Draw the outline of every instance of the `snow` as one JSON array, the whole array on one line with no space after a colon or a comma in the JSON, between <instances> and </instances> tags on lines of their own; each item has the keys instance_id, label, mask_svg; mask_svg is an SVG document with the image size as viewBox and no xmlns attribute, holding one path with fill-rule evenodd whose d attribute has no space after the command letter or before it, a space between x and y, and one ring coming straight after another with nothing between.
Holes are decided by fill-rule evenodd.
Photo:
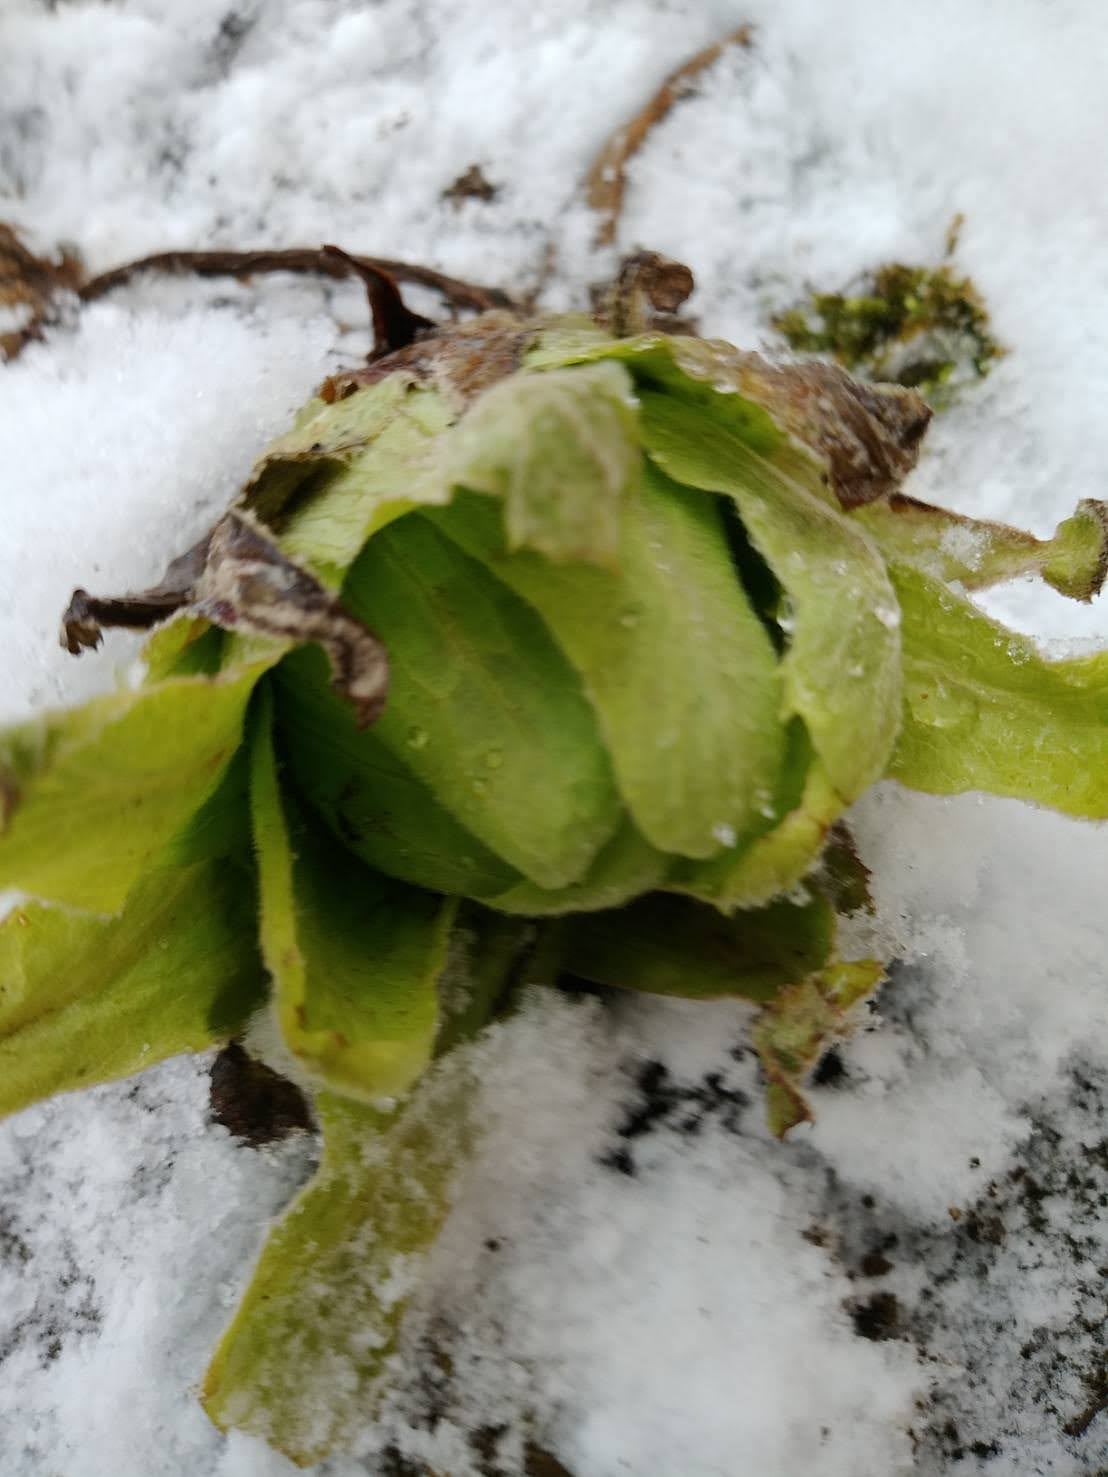
<instances>
[{"instance_id":1,"label":"snow","mask_svg":"<svg viewBox=\"0 0 1108 1477\"><path fill-rule=\"evenodd\" d=\"M817 1123L779 1147L765 1137L741 1006L536 1000L483 1046L488 1136L434 1257L400 1354L392 1405L327 1477L387 1476L389 1446L454 1477L477 1471L472 1434L484 1430L503 1474L524 1472L523 1442L555 1454L573 1477L892 1477L895 1473L1078 1477L1108 1466L1108 1413L1080 1425L1104 1351L1108 1215L1105 920L1108 832L995 799L934 800L883 785L857 808L857 837L878 884L877 932L897 961L874 1023L840 1051L842 1074L814 1090ZM1008 356L934 423L912 493L1048 533L1081 497L1102 495L1108 456L1107 204L1099 180L1108 38L1096 0L979 2L584 0L528 8L503 0L241 0L117 0L113 4L5 0L0 17L0 211L43 249L73 241L95 270L167 246L342 244L525 290L543 280L550 305L580 304L616 257L595 249L579 182L600 144L674 64L745 19L755 23L755 47L725 55L634 159L619 247L645 244L691 263L702 327L746 346L775 343L769 317L813 286L834 288L889 258L937 264L952 216L966 215L953 264L976 279ZM310 1170L308 1140L254 1152L208 1121L203 1059L31 1110L0 1127L0 1468L7 1477L277 1477L294 1469L258 1442L211 1429L193 1393L270 1219ZM56 620L75 584L113 591L161 571L227 500L250 461L325 373L365 352L365 308L352 286L272 279L253 284L146 281L90 307L0 371L0 463L7 469L0 548L0 720L107 687L134 653L124 637L77 663L56 648ZM1083 608L1023 583L989 597L988 607L1038 638L1069 642L1108 637L1105 601ZM427 1341L448 1352L455 1376L428 1425ZM499 192L455 207L439 195L476 161Z\"/></svg>"}]
</instances>

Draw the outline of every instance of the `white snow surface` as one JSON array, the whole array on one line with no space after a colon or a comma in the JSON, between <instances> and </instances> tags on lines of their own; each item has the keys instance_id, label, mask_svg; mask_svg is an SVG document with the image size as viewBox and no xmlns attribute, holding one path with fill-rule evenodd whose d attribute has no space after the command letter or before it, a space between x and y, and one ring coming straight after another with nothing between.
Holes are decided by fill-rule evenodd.
<instances>
[{"instance_id":1,"label":"white snow surface","mask_svg":"<svg viewBox=\"0 0 1108 1477\"><path fill-rule=\"evenodd\" d=\"M898 961L872 1027L841 1049L842 1074L813 1091L818 1122L780 1147L765 1136L742 1007L626 999L614 1007L538 998L483 1045L487 1139L430 1265L397 1362L396 1394L329 1477L393 1477L399 1451L428 1473L632 1477L892 1477L899 1473L1074 1477L1108 1471L1108 1412L1092 1413L1108 1315L1107 830L975 795L939 801L883 785L857 809L856 832L878 888L878 934ZM752 50L728 52L652 136L634 163L618 248L648 244L694 266L701 327L746 346L775 345L773 311L891 259L937 264L953 214L966 216L954 262L976 279L1008 355L933 426L911 492L1047 532L1083 497L1103 495L1108 456L1108 198L1099 183L1108 116L1108 28L1098 0L935 0L569 0L529 7L510 0L113 0L0 0L0 212L42 250L72 241L95 270L167 246L343 244L525 291L542 280L551 306L581 305L618 253L596 251L580 180L599 145L681 59L744 20L756 26ZM8 1477L276 1477L294 1468L259 1442L213 1431L193 1393L270 1220L311 1168L310 1141L251 1151L208 1120L206 1058L29 1110L0 1128L0 1473ZM77 663L56 648L56 620L75 584L107 591L148 582L225 504L255 454L327 372L365 352L364 306L352 288L272 279L252 285L145 280L87 309L0 370L0 720L108 687L134 654L123 637ZM1105 601L1077 608L1028 583L989 597L989 609L1043 640L1108 639ZM455 1376L429 1423L420 1348L422 1329L447 1338ZM476 161L499 190L494 201L450 205L440 192Z\"/></svg>"}]
</instances>

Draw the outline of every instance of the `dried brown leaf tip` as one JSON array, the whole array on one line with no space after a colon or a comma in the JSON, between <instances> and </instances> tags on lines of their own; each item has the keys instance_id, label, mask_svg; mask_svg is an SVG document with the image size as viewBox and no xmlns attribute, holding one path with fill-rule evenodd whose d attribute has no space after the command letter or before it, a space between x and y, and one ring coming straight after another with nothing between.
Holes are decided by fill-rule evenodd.
<instances>
[{"instance_id":1,"label":"dried brown leaf tip","mask_svg":"<svg viewBox=\"0 0 1108 1477\"><path fill-rule=\"evenodd\" d=\"M49 315L55 296L60 292L77 292L85 275L79 257L63 249L57 260L37 256L26 246L12 227L0 222L0 309L24 319L18 326L0 333L0 354L5 359L13 359L27 343L38 336Z\"/></svg>"},{"instance_id":2,"label":"dried brown leaf tip","mask_svg":"<svg viewBox=\"0 0 1108 1477\"><path fill-rule=\"evenodd\" d=\"M597 235L597 245L608 245L614 241L622 210L626 185L626 168L629 161L643 146L652 130L663 121L677 103L694 92L698 79L727 49L736 46L746 49L751 46L752 32L750 26L742 25L724 37L699 51L671 72L639 111L613 133L599 153L587 176L586 183L588 204L602 216Z\"/></svg>"},{"instance_id":3,"label":"dried brown leaf tip","mask_svg":"<svg viewBox=\"0 0 1108 1477\"><path fill-rule=\"evenodd\" d=\"M827 459L833 489L846 510L874 501L898 486L916 463L932 411L922 398L911 390L858 383L833 365L814 364L777 369L766 366L765 379L771 388L772 406L788 429Z\"/></svg>"},{"instance_id":4,"label":"dried brown leaf tip","mask_svg":"<svg viewBox=\"0 0 1108 1477\"><path fill-rule=\"evenodd\" d=\"M474 200L484 203L491 203L496 197L500 188L488 180L481 166L475 163L455 179L451 185L442 191L441 199L448 201L458 210L467 200Z\"/></svg>"},{"instance_id":5,"label":"dried brown leaf tip","mask_svg":"<svg viewBox=\"0 0 1108 1477\"><path fill-rule=\"evenodd\" d=\"M433 321L411 311L404 302L394 276L379 265L351 255L334 245L325 245L322 249L324 256L342 265L364 283L370 305L374 336L374 347L370 357L376 361L408 346L427 333L436 330Z\"/></svg>"},{"instance_id":6,"label":"dried brown leaf tip","mask_svg":"<svg viewBox=\"0 0 1108 1477\"><path fill-rule=\"evenodd\" d=\"M206 536L184 554L171 561L161 582L139 594L104 598L93 596L81 588L75 590L62 619L61 643L72 655L80 655L83 649L95 649L101 643L103 627L145 630L166 619L188 603L204 567L208 551L210 537Z\"/></svg>"},{"instance_id":7,"label":"dried brown leaf tip","mask_svg":"<svg viewBox=\"0 0 1108 1477\"><path fill-rule=\"evenodd\" d=\"M316 643L324 649L331 663L333 687L353 705L358 726L363 728L379 716L385 705L388 685L388 658L383 644L312 576L284 556L260 523L243 510L230 511L212 530L207 560L190 605L193 611L225 629L300 643Z\"/></svg>"},{"instance_id":8,"label":"dried brown leaf tip","mask_svg":"<svg viewBox=\"0 0 1108 1477\"><path fill-rule=\"evenodd\" d=\"M416 380L437 386L458 409L499 380L517 369L536 332L514 313L498 310L427 333L405 348L371 362L367 367L348 371L329 377L320 388L320 398L331 404L394 373L406 373Z\"/></svg>"},{"instance_id":9,"label":"dried brown leaf tip","mask_svg":"<svg viewBox=\"0 0 1108 1477\"><path fill-rule=\"evenodd\" d=\"M614 337L629 337L652 328L673 328L681 326L675 321L678 311L695 289L693 272L683 264L654 252L639 251L623 259L614 285L599 304L600 316L606 320Z\"/></svg>"},{"instance_id":10,"label":"dried brown leaf tip","mask_svg":"<svg viewBox=\"0 0 1108 1477\"><path fill-rule=\"evenodd\" d=\"M837 366L818 362L776 365L756 354L715 343L711 366L718 383L725 383L746 398L764 407L779 425L826 464L831 486L844 510L877 501L896 489L915 465L933 411L915 391L891 385L871 385L853 379ZM704 374L690 348L687 365L692 373Z\"/></svg>"},{"instance_id":11,"label":"dried brown leaf tip","mask_svg":"<svg viewBox=\"0 0 1108 1477\"><path fill-rule=\"evenodd\" d=\"M384 709L388 685L388 661L384 645L316 579L284 556L263 525L242 508L229 511L201 542L172 562L159 585L139 594L102 598L76 590L62 622L62 642L73 655L99 643L103 627L150 628L183 609L225 630L300 643L316 643L324 649L330 661L335 689L352 704L359 728L369 725Z\"/></svg>"}]
</instances>

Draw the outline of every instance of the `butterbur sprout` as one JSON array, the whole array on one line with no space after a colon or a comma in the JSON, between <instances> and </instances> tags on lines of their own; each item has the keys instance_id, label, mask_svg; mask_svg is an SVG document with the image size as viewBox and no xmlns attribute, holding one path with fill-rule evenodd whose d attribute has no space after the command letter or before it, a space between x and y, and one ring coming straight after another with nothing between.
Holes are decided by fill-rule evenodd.
<instances>
[{"instance_id":1,"label":"butterbur sprout","mask_svg":"<svg viewBox=\"0 0 1108 1477\"><path fill-rule=\"evenodd\" d=\"M752 1000L770 1125L780 1135L807 1117L804 1077L882 980L882 963L839 949L839 918L867 905L866 876L841 817L882 777L932 793L992 791L1094 819L1108 816L1108 652L1054 661L972 605L967 592L1030 573L1077 600L1100 590L1108 548L1106 505L1085 500L1048 540L932 507L901 494L930 414L913 390L860 384L829 364L782 365L678 330L672 316L692 287L688 270L643 253L629 261L599 316L533 316L501 307L443 327L408 312L388 275L367 269L379 349L368 366L331 379L260 459L229 512L148 592L114 599L76 592L63 627L71 651L97 642L105 625L151 626L143 683L0 734L0 885L25 895L0 926L0 1112L243 1036L302 1084L323 1136L322 1165L274 1230L204 1382L203 1403L216 1424L255 1432L304 1464L343 1444L369 1407L422 1254L435 1239L476 1129L465 1046L527 986L585 981L624 990Z\"/></svg>"}]
</instances>

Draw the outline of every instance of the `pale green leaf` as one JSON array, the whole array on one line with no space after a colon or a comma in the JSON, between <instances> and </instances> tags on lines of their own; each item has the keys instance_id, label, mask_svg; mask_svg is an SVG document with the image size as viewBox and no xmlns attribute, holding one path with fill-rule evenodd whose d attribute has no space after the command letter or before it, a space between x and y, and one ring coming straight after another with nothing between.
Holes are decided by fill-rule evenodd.
<instances>
[{"instance_id":1,"label":"pale green leaf","mask_svg":"<svg viewBox=\"0 0 1108 1477\"><path fill-rule=\"evenodd\" d=\"M324 584L336 589L368 538L379 529L419 504L447 503L453 490L441 467L442 447L439 439L455 418L446 401L435 390L409 387L396 401L391 418L367 445L330 459L312 481L298 490L296 502L281 521L279 543L284 554L311 569ZM380 388L376 385L337 403L345 406Z\"/></svg>"},{"instance_id":2,"label":"pale green leaf","mask_svg":"<svg viewBox=\"0 0 1108 1477\"><path fill-rule=\"evenodd\" d=\"M581 878L620 822L620 806L607 755L578 678L536 614L517 595L416 513L377 533L354 564L342 595L346 606L380 636L389 651L392 675L388 705L374 734L458 821L505 861L542 886L559 887Z\"/></svg>"},{"instance_id":3,"label":"pale green leaf","mask_svg":"<svg viewBox=\"0 0 1108 1477\"><path fill-rule=\"evenodd\" d=\"M209 1417L222 1429L237 1428L263 1439L301 1465L309 1465L349 1443L373 1410L374 1382L393 1347L407 1296L417 1284L422 1257L437 1235L448 1211L452 1185L471 1138L470 1105L472 1082L452 1061L444 1074L425 1079L395 1116L325 1093L316 1103L323 1134L323 1160L319 1171L269 1237L247 1292L207 1371L201 1396Z\"/></svg>"},{"instance_id":4,"label":"pale green leaf","mask_svg":"<svg viewBox=\"0 0 1108 1477\"><path fill-rule=\"evenodd\" d=\"M821 762L804 752L791 755L792 779L797 780L796 765L803 787L798 794L776 799L775 810L780 816L762 834L704 862L680 862L673 867L664 886L669 890L686 893L709 902L727 913L737 908L757 908L788 891L808 875L818 861L831 827L846 807L831 783Z\"/></svg>"},{"instance_id":5,"label":"pale green leaf","mask_svg":"<svg viewBox=\"0 0 1108 1477\"><path fill-rule=\"evenodd\" d=\"M150 870L134 889L121 915L110 920L34 903L18 904L0 924L0 1114L10 1113L53 1094L136 1073L175 1053L200 1050L240 1029L265 996L264 972L255 941L253 880L248 869L232 861Z\"/></svg>"},{"instance_id":6,"label":"pale green leaf","mask_svg":"<svg viewBox=\"0 0 1108 1477\"><path fill-rule=\"evenodd\" d=\"M723 341L651 332L625 339L603 339L572 324L540 330L524 364L535 369L613 359L627 364L638 389L659 391L700 407L788 478L833 506L854 507L893 492L917 460L920 441L932 412L914 391L897 386L857 382L835 365L816 363L774 365L755 353L740 350Z\"/></svg>"},{"instance_id":7,"label":"pale green leaf","mask_svg":"<svg viewBox=\"0 0 1108 1477\"><path fill-rule=\"evenodd\" d=\"M412 385L412 377L401 373L386 375L374 383L329 402L320 397L313 398L297 414L291 429L269 445L258 460L237 501L266 523L274 524L301 485L329 462L348 459L369 444L394 420Z\"/></svg>"},{"instance_id":8,"label":"pale green leaf","mask_svg":"<svg viewBox=\"0 0 1108 1477\"><path fill-rule=\"evenodd\" d=\"M1030 639L1008 631L931 577L902 563L891 567L903 615L904 667L904 716L888 773L913 788L944 795L974 789L1029 800L1079 817L1108 818L1108 651L1083 658L1051 661L1044 658Z\"/></svg>"},{"instance_id":9,"label":"pale green leaf","mask_svg":"<svg viewBox=\"0 0 1108 1477\"><path fill-rule=\"evenodd\" d=\"M548 370L562 366L585 366L611 360L627 366L636 389L676 395L685 403L701 406L757 453L820 496L830 500L822 458L808 445L802 444L772 412L780 412L784 400L776 384L780 374L755 354L743 353L724 341L652 332L615 340L585 320L580 327L562 320L557 327L541 332L524 362L528 368Z\"/></svg>"},{"instance_id":10,"label":"pale green leaf","mask_svg":"<svg viewBox=\"0 0 1108 1477\"><path fill-rule=\"evenodd\" d=\"M1061 523L1052 538L1044 541L1025 531L994 522L979 520L899 495L856 509L852 516L864 525L888 559L913 564L925 573L972 591L1035 572L1062 594L1086 602L1100 591L1108 564L1108 504L1091 500L1082 500L1073 516Z\"/></svg>"},{"instance_id":11,"label":"pale green leaf","mask_svg":"<svg viewBox=\"0 0 1108 1477\"><path fill-rule=\"evenodd\" d=\"M430 790L379 737L376 726L358 729L352 707L333 690L325 657L317 647L304 647L290 654L274 673L278 724L283 737L287 771L304 797L348 850L375 868L397 878L443 893L480 898L493 896L521 881L518 873L468 831L437 801ZM419 731L409 741L420 742Z\"/></svg>"},{"instance_id":12,"label":"pale green leaf","mask_svg":"<svg viewBox=\"0 0 1108 1477\"><path fill-rule=\"evenodd\" d=\"M427 515L536 609L578 672L595 711L621 793L641 834L657 849L695 857L713 856L751 826L773 793L782 759L781 690L778 662L766 630L751 609L734 570L716 502L676 485L647 463L639 490L626 506L618 568L611 570L553 563L534 553L508 554L496 504L474 495L459 495L452 507Z\"/></svg>"},{"instance_id":13,"label":"pale green leaf","mask_svg":"<svg viewBox=\"0 0 1108 1477\"><path fill-rule=\"evenodd\" d=\"M848 517L783 476L704 410L664 395L642 393L641 421L645 446L669 475L686 485L733 496L749 539L770 567L789 602L779 621L789 640L781 666L785 684L785 716L796 713L803 719L828 777L844 801L852 801L883 773L896 735L900 703L900 613L884 564L869 538Z\"/></svg>"},{"instance_id":14,"label":"pale green leaf","mask_svg":"<svg viewBox=\"0 0 1108 1477\"><path fill-rule=\"evenodd\" d=\"M508 913L539 917L617 907L640 894L661 887L673 860L647 842L627 817L608 844L601 850L584 878L562 889L545 889L525 880L501 893L487 896L488 905Z\"/></svg>"},{"instance_id":15,"label":"pale green leaf","mask_svg":"<svg viewBox=\"0 0 1108 1477\"><path fill-rule=\"evenodd\" d=\"M260 885L262 954L273 981L274 1010L285 1045L311 1076L333 1090L371 1103L405 1091L430 1062L439 1018L438 980L444 966L455 902L383 877L360 864L319 829L290 818L279 788L267 704L262 703L251 741L251 811Z\"/></svg>"},{"instance_id":16,"label":"pale green leaf","mask_svg":"<svg viewBox=\"0 0 1108 1477\"><path fill-rule=\"evenodd\" d=\"M465 1057L456 1055L429 1071L392 1115L325 1092L316 1102L324 1139L320 1171L271 1234L244 1299L207 1372L202 1399L210 1416L221 1428L238 1427L271 1442L298 1463L307 1464L350 1442L374 1410L375 1384L394 1345L409 1294L417 1287L424 1255L438 1235L449 1208L453 1186L476 1136L477 1080ZM485 1024L511 977L526 931L520 922L470 907L461 913L443 985L443 1022L435 1052L439 1055L474 1036Z\"/></svg>"},{"instance_id":17,"label":"pale green leaf","mask_svg":"<svg viewBox=\"0 0 1108 1477\"><path fill-rule=\"evenodd\" d=\"M265 664L257 664L215 677L181 677L99 698L76 710L50 713L0 735L0 823L8 815L0 837L0 886L103 913L118 912L131 889L168 844L217 788L240 742L245 706Z\"/></svg>"},{"instance_id":18,"label":"pale green leaf","mask_svg":"<svg viewBox=\"0 0 1108 1477\"><path fill-rule=\"evenodd\" d=\"M620 557L622 508L640 480L640 457L632 379L622 366L610 362L542 373L518 373L500 381L480 396L456 428L445 451L449 483L503 498L508 548L533 550L553 560L615 565Z\"/></svg>"}]
</instances>

